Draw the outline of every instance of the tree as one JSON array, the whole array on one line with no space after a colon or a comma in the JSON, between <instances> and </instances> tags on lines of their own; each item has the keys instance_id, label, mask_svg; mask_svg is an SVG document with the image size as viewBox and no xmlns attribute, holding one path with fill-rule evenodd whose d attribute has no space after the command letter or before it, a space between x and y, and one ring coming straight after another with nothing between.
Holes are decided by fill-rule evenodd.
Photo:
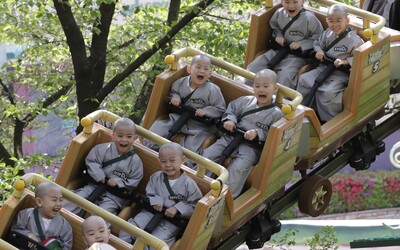
<instances>
[{"instance_id":1,"label":"tree","mask_svg":"<svg viewBox=\"0 0 400 250\"><path fill-rule=\"evenodd\" d=\"M262 4L256 1L244 4L240 1L219 0L210 7L214 0L188 1L181 3L177 0L171 1L171 7L163 6L138 6L132 9L114 0L100 0L96 1L82 0L71 1L65 0L25 0L17 1L7 0L0 7L0 41L25 45L24 51L18 59L5 65L0 77L2 93L0 97L2 125L0 129L3 136L0 142L0 159L8 165L13 165L16 160L27 157L22 151L23 132L25 128L44 127L36 118L52 112L65 118L78 116L80 118L102 106L121 115L133 115L132 107L135 107L134 116L139 121L146 107L141 99L136 98L142 92L143 100L148 99L154 77L165 67L161 62L164 54L157 53L162 47L165 54L173 47L196 47L234 63L242 64L247 36L248 16L247 10L258 9ZM22 89L35 90L33 97L26 98L21 92ZM122 23L115 22L116 13L124 18ZM234 32L235 36L226 36Z\"/></svg>"}]
</instances>

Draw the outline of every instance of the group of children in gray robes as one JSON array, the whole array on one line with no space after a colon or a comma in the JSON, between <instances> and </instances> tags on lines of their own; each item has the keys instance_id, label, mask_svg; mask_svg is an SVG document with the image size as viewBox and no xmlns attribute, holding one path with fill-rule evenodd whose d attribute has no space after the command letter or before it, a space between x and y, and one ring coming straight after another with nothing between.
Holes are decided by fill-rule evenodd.
<instances>
[{"instance_id":1,"label":"group of children in gray robes","mask_svg":"<svg viewBox=\"0 0 400 250\"><path fill-rule=\"evenodd\" d=\"M194 56L188 70L191 75L183 77L173 83L170 94L167 98L167 100L171 100L174 96L178 96L182 101L181 105L186 105L196 110L201 109L205 112L204 116L210 118L219 118L227 108L222 94L219 87L213 83L208 79L211 73L211 63L208 57L202 55ZM193 119L189 119L186 124L185 123L179 132L185 135L179 142L182 146L194 152L201 154L201 147L204 140L217 131L215 126L208 126L201 122ZM181 115L176 113L170 112L168 119L156 120L149 129L151 131L163 137L167 136L169 130ZM208 66L209 71L203 77L199 85L194 88L192 86L192 80L196 78L198 71L196 68L199 63ZM149 140L144 140L144 145L154 150L158 150L158 145Z\"/></svg>"},{"instance_id":2,"label":"group of children in gray robes","mask_svg":"<svg viewBox=\"0 0 400 250\"><path fill-rule=\"evenodd\" d=\"M334 34L330 28L322 32L322 27L319 21L311 12L305 11L299 11L297 18L290 16L287 5L284 0L281 0L283 7L276 11L270 21L270 25L273 30L274 39L283 36L286 46L290 46L291 43L296 42L301 45L301 50L311 48L316 52L327 47L332 42L336 39L337 35ZM334 70L330 77L328 77L318 89L315 95L315 102L311 107L316 109L318 115L321 121L326 122L338 114L343 110L342 103L342 98L343 92L347 86L349 78L349 73L338 70ZM278 77L278 82L300 92L304 96L308 94L316 79L326 66L322 64L318 67L310 72L297 76L300 68L311 61L308 59L295 56L290 54L278 64L274 69L277 73ZM334 46L325 52L327 56L333 59L348 60L351 67L353 51L364 42L357 34L356 30L352 30ZM254 72L267 67L268 63L277 52L270 49L267 53L258 57L249 65L247 69ZM347 11L343 5L336 4L328 8L328 16L330 10L336 9L343 13L347 29L348 20ZM301 7L304 1L298 1L297 10ZM285 27L290 21L292 21L289 27ZM247 79L245 83L252 83ZM286 32L281 31L285 28Z\"/></svg>"},{"instance_id":3,"label":"group of children in gray robes","mask_svg":"<svg viewBox=\"0 0 400 250\"><path fill-rule=\"evenodd\" d=\"M301 4L301 8L295 21L289 24L295 17L290 17L284 7L279 8L272 16L269 24L273 31L273 39L279 37L283 37L285 42L284 46L289 46L293 43L299 43L299 51L305 52L313 49L313 42L320 35L323 30L323 28L317 17L312 13L303 9ZM296 88L297 81L296 77L299 70L302 66L306 65L308 61L305 57L300 57L289 53L273 70L278 74L278 82L293 89ZM247 70L256 73L261 70L266 68L267 65L276 54L278 50L271 49L262 55L258 56L255 60L248 65ZM253 81L247 79L244 84L252 86ZM285 4L283 0L281 4ZM288 27L284 29L287 25Z\"/></svg>"}]
</instances>

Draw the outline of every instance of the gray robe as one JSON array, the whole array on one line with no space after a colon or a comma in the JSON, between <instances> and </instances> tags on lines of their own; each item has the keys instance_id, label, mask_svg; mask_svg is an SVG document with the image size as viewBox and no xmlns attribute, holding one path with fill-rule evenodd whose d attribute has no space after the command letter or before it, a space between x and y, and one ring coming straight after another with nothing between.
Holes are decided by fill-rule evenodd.
<instances>
[{"instance_id":1,"label":"gray robe","mask_svg":"<svg viewBox=\"0 0 400 250\"><path fill-rule=\"evenodd\" d=\"M328 121L342 111L342 96L344 91L347 86L349 78L349 74L336 69L324 82L318 89L315 96L316 106L319 116L322 121ZM335 59L348 59L350 67L352 64L354 50L363 43L363 40L357 35L356 30L351 30L348 34L325 53L326 56ZM316 79L327 66L321 63L317 68L301 75L298 82L297 91L299 92L304 96L308 94L312 87ZM314 50L316 51L323 50L336 39L336 36L328 27L314 43Z\"/></svg>"},{"instance_id":2,"label":"gray robe","mask_svg":"<svg viewBox=\"0 0 400 250\"><path fill-rule=\"evenodd\" d=\"M266 141L270 126L284 116L280 109L276 107L272 107L243 117L239 122L238 119L241 115L250 110L258 108L256 96L243 96L233 101L229 104L225 113L222 118L222 122L229 120L234 122L237 128L247 131L252 129L256 129L259 141ZM258 162L261 152L245 143L241 143L237 149L232 154L233 161L228 168L229 176L227 182L231 189L233 197L235 198L239 196L242 190L246 180L253 166ZM218 162L224 149L231 143L234 138L232 135L225 134L203 152L203 156L213 161Z\"/></svg>"},{"instance_id":3,"label":"gray robe","mask_svg":"<svg viewBox=\"0 0 400 250\"><path fill-rule=\"evenodd\" d=\"M71 250L73 242L73 235L72 228L67 220L58 213L51 221L48 227L47 231L45 231L43 222L39 212L40 223L44 234L46 239L50 237L60 240L64 245L63 250ZM40 243L40 238L35 221L33 211L34 208L27 208L19 212L16 221L15 220L10 230L16 231L25 235L32 232Z\"/></svg>"},{"instance_id":4,"label":"gray robe","mask_svg":"<svg viewBox=\"0 0 400 250\"><path fill-rule=\"evenodd\" d=\"M218 118L222 115L226 108L226 106L224 98L219 87L210 81L204 82L204 84L197 88L190 98L185 104L196 109L203 109L205 112L207 117ZM201 154L201 146L205 139L211 135L216 133L217 130L215 126L208 126L200 122L191 119L181 128L180 132L186 135L179 143L184 147L194 152ZM169 113L169 119L163 120L156 120L152 125L149 130L163 137L168 136L168 131L177 120L179 119L180 115L175 113ZM171 99L174 95L178 95L182 99L189 95L192 91L189 85L190 75L177 80L173 83L170 95L168 98ZM158 145L148 140L144 140L144 145L155 150L159 149Z\"/></svg>"},{"instance_id":5,"label":"gray robe","mask_svg":"<svg viewBox=\"0 0 400 250\"><path fill-rule=\"evenodd\" d=\"M193 212L197 202L202 197L202 193L194 180L187 176L184 171L171 188L175 196L181 196L181 200L177 202L174 200L170 199L170 194L163 180L164 176L162 171L158 171L151 176L146 188L146 193L151 205L156 205L161 204L166 208L175 207L180 213L182 218L190 218ZM177 234L180 228L166 220L162 220L152 233L153 235L167 243L170 247L174 242ZM139 214L134 217L129 219L128 222L135 225L143 230L154 215L150 211L142 210ZM119 237L130 244L133 240L132 236L121 230Z\"/></svg>"},{"instance_id":6,"label":"gray robe","mask_svg":"<svg viewBox=\"0 0 400 250\"><path fill-rule=\"evenodd\" d=\"M119 188L125 188L132 192L136 188L143 176L143 164L137 153L125 159L102 168L103 163L119 156L116 146L114 142L98 144L90 151L85 161L89 175L97 182L107 177L116 181ZM119 197L109 192L106 192L97 199L96 203L102 208L114 214L117 214L119 210L127 205L128 200ZM98 185L94 183L89 183L89 184L77 190L76 189L76 194L86 199L90 194ZM76 214L82 209L71 202L65 201L64 208Z\"/></svg>"},{"instance_id":7,"label":"gray robe","mask_svg":"<svg viewBox=\"0 0 400 250\"><path fill-rule=\"evenodd\" d=\"M389 21L392 4L396 1L394 0L375 0L370 11L373 13L377 14L384 17L386 20L385 26L388 27L389 27L390 19ZM371 0L365 0L363 7L364 10L368 10ZM397 18L398 20L400 19L398 18Z\"/></svg>"},{"instance_id":8,"label":"gray robe","mask_svg":"<svg viewBox=\"0 0 400 250\"><path fill-rule=\"evenodd\" d=\"M308 11L302 12L297 20L295 20L283 35L282 30L291 19L282 7L275 12L270 21L270 25L273 30L273 40L278 36L283 36L287 45L291 44L293 42L300 43L302 51L312 49L313 41L317 39L322 32L323 28L320 22L313 13ZM279 83L289 87L295 90L297 81L296 76L299 69L307 63L306 59L290 54L285 58L273 69L277 74ZM261 70L267 68L267 64L275 55L277 51L273 50L269 50L268 52L256 58L253 62L248 65L247 69L252 72L256 73ZM253 81L246 80L245 84L252 86Z\"/></svg>"}]
</instances>

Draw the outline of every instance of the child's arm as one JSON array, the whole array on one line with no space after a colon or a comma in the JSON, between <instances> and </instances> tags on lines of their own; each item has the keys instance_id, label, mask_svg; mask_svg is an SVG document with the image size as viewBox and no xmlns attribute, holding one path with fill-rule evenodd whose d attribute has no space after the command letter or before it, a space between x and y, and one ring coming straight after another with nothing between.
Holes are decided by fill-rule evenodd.
<instances>
[{"instance_id":1,"label":"child's arm","mask_svg":"<svg viewBox=\"0 0 400 250\"><path fill-rule=\"evenodd\" d=\"M189 177L188 177L185 188L187 197L186 201L181 201L177 203L173 206L176 210L180 212L182 218L190 218L193 212L198 200L202 198L202 194L199 188L194 180Z\"/></svg>"},{"instance_id":2,"label":"child's arm","mask_svg":"<svg viewBox=\"0 0 400 250\"><path fill-rule=\"evenodd\" d=\"M85 160L86 165L87 167L88 173L96 182L100 182L104 183L105 177L106 177L104 172L102 169L102 163L104 158L105 152L107 145L99 144L101 145L97 145L94 147L92 149L87 156ZM104 151L102 152L99 151Z\"/></svg>"},{"instance_id":3,"label":"child's arm","mask_svg":"<svg viewBox=\"0 0 400 250\"><path fill-rule=\"evenodd\" d=\"M305 36L303 40L297 42L298 49L300 47L302 51L310 50L314 47L313 46L314 41L318 39L323 31L323 29L322 25L316 16L310 13L311 12L306 12L307 18L305 23L304 24L307 28L307 32L308 32ZM292 46L291 44L291 48L293 49Z\"/></svg>"},{"instance_id":4,"label":"child's arm","mask_svg":"<svg viewBox=\"0 0 400 250\"><path fill-rule=\"evenodd\" d=\"M159 188L160 178L163 178L163 175L161 171L154 173L150 178L150 179L146 187L146 195L149 200L151 206L154 206L152 207L159 205L158 207L161 206L161 210L164 203L162 198L158 193L157 188Z\"/></svg>"},{"instance_id":5,"label":"child's arm","mask_svg":"<svg viewBox=\"0 0 400 250\"><path fill-rule=\"evenodd\" d=\"M181 87L184 82L185 77L183 77L177 80L172 84L171 91L168 97L171 103L175 106L180 106L181 104L181 97L179 93L181 92L179 92L181 88Z\"/></svg>"},{"instance_id":6,"label":"child's arm","mask_svg":"<svg viewBox=\"0 0 400 250\"><path fill-rule=\"evenodd\" d=\"M63 249L66 250L71 250L73 245L73 233L71 225L68 222L65 218L64 218L62 226L62 232L63 232L62 236L62 240L64 245Z\"/></svg>"},{"instance_id":7,"label":"child's arm","mask_svg":"<svg viewBox=\"0 0 400 250\"><path fill-rule=\"evenodd\" d=\"M281 29L280 24L278 21L279 17L281 16L283 11L284 11L283 8L280 8L274 13L270 20L270 25L273 31L273 32L272 36L275 37L275 41L282 46L283 46L285 41L284 36L284 35L282 32L282 27Z\"/></svg>"},{"instance_id":8,"label":"child's arm","mask_svg":"<svg viewBox=\"0 0 400 250\"><path fill-rule=\"evenodd\" d=\"M226 109L226 104L224 98L220 89L216 84L210 83L209 85L210 89L208 97L208 105L202 109L204 111L204 115L208 117L217 118L218 118L222 116ZM203 111L198 111L201 112ZM196 114L197 116L197 111Z\"/></svg>"},{"instance_id":9,"label":"child's arm","mask_svg":"<svg viewBox=\"0 0 400 250\"><path fill-rule=\"evenodd\" d=\"M30 216L32 213L33 212L28 212L34 208L27 208L29 209L20 210L22 211L18 212L17 218L11 228L12 231L15 231L28 236L29 237L35 240L37 240L35 236L28 228L29 220L30 220Z\"/></svg>"}]
</instances>

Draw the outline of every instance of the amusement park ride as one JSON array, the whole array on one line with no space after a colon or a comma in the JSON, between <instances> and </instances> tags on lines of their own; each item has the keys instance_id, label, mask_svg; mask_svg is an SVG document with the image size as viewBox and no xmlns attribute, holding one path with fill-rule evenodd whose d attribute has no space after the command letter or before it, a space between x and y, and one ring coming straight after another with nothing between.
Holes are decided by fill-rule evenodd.
<instances>
[{"instance_id":1,"label":"amusement park ride","mask_svg":"<svg viewBox=\"0 0 400 250\"><path fill-rule=\"evenodd\" d=\"M348 86L343 96L343 112L322 125L314 110L301 104L302 96L297 92L281 85L276 96L276 102L286 116L271 126L259 161L253 168L240 196L234 199L226 182L228 175L226 168L185 149L184 154L191 160L198 163L197 172L183 165L183 170L196 181L203 194L182 236L172 245L171 249L233 249L245 241L250 248L260 248L275 233L280 230L280 222L275 218L296 202L302 213L318 217L328 206L332 192L332 186L328 178L348 164L357 170L367 169L378 154L385 150L382 140L400 127L400 112L392 114L382 121L390 94L399 92L399 87L392 84L393 66L399 64L400 52L400 32L384 27L385 19L379 16L351 6L346 6L351 14L351 25L366 42L355 50ZM116 235L121 228L135 236L136 240L133 246L113 236L109 243L118 249L142 249L146 244L158 249L168 249L167 244L125 221L141 209L134 201L117 216L111 214L69 191L85 184L82 175L85 157L95 144L111 141L111 131L94 121L99 120L114 122L119 116L104 110L99 110L82 119L83 132L76 136L71 142L55 182L61 187L64 197L76 203L89 213L97 214L112 224L112 232ZM143 122L136 130L141 140L145 138L160 144L168 141L147 130L155 120L167 116L168 110L164 101L174 81L187 74L185 57L190 57L204 52L189 48L183 48L166 57L169 68L157 77ZM14 249L7 242L12 220L20 210L34 205L33 193L25 187L49 180L35 174L27 174L14 185L15 191L0 210L0 249ZM269 49L267 42L272 33L267 24L280 4L266 1L266 5L252 15L245 61L246 66L258 55ZM157 152L147 149L139 140L133 144L144 165L144 177L136 190L137 194L145 194L145 187L151 174L160 170ZM253 90L243 84L214 72L210 80L220 87L227 104L242 95L251 95ZM74 233L74 249L85 249L81 232L82 218L63 210L62 214L72 225ZM213 65L241 77L253 79L255 74L209 55ZM325 25L325 10L305 5L306 10L313 12ZM284 188L295 172L301 173L301 179L289 188ZM313 0L321 6L329 6L337 2L329 0ZM215 179L205 176L206 168L219 176Z\"/></svg>"}]
</instances>

